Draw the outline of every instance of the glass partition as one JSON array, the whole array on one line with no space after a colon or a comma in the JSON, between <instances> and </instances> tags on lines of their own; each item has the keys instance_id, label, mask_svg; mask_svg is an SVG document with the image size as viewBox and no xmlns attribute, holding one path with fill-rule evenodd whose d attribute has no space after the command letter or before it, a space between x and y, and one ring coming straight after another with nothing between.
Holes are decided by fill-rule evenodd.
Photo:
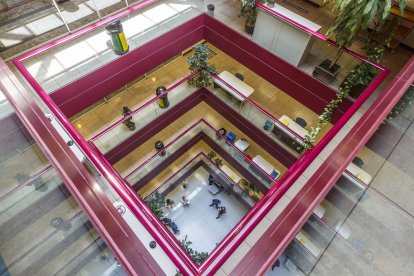
<instances>
[{"instance_id":1,"label":"glass partition","mask_svg":"<svg viewBox=\"0 0 414 276\"><path fill-rule=\"evenodd\" d=\"M262 132L296 156L300 156L305 150L304 145L305 143L303 139L308 132L308 131L286 115L282 115L280 118L276 118L264 109L260 107L247 97L218 76L214 74L214 86L209 88L211 92L236 111L255 126Z\"/></svg>"},{"instance_id":2,"label":"glass partition","mask_svg":"<svg viewBox=\"0 0 414 276\"><path fill-rule=\"evenodd\" d=\"M196 136L200 136L200 139L204 139L199 135L206 135L212 143L214 143L231 156L231 160L226 160L226 162L240 165L247 171L253 175L257 183L252 183L256 188L251 189L253 195L259 199L276 183L278 178L280 178L280 172L275 168L269 168L272 164L267 165L267 161L259 160L256 162L243 151L225 137L223 136L206 121L202 119L180 134L171 142L161 149L140 165L129 173L125 178L131 185L133 185L142 179L163 162L167 158ZM249 186L248 182L244 182L239 184Z\"/></svg>"},{"instance_id":3,"label":"glass partition","mask_svg":"<svg viewBox=\"0 0 414 276\"><path fill-rule=\"evenodd\" d=\"M105 26L110 21L104 20L98 23L99 27L93 28L87 32L87 37L81 35L68 40L63 43L56 43L27 59L21 61L29 72L46 92L50 93L86 75L121 56L114 53L111 38L107 33ZM139 47L177 27L186 21L202 13L196 6L201 4L197 2L192 3L186 1L181 3L160 2L156 1L150 5L143 8L139 6L120 13L120 20L123 25L123 29L130 51ZM98 8L101 16L112 10L112 6L120 8L125 5L125 1L101 1L95 2L91 0L78 2L68 1L63 5L71 5L76 11L70 13L62 12L70 27L77 26L92 14L98 19L97 14L94 9ZM117 14L112 19L118 18Z\"/></svg>"},{"instance_id":4,"label":"glass partition","mask_svg":"<svg viewBox=\"0 0 414 276\"><path fill-rule=\"evenodd\" d=\"M107 127L101 131L91 139L102 153L105 153L112 149L121 143L126 139L130 137L146 126L155 119L184 100L187 97L194 93L198 88L188 86L186 78L178 82L164 92L130 112L129 115Z\"/></svg>"},{"instance_id":5,"label":"glass partition","mask_svg":"<svg viewBox=\"0 0 414 276\"><path fill-rule=\"evenodd\" d=\"M94 228L60 178L58 174L49 163L38 146L13 112L7 117L0 119L0 125L2 132L0 151L5 155L0 164L0 172L2 176L0 191L0 275L62 275L67 272L71 275L84 275L88 273L96 273L100 275L126 275L122 268L118 265L113 255ZM22 147L27 141L31 141L31 147ZM9 116L15 120L9 121ZM15 122L14 126L9 122Z\"/></svg>"}]
</instances>

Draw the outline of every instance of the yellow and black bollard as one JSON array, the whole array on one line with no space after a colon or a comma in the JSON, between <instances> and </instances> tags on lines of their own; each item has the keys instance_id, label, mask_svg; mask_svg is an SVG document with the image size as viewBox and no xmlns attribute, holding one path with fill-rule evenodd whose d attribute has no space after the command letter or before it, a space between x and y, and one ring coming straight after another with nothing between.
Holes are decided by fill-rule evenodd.
<instances>
[{"instance_id":1,"label":"yellow and black bollard","mask_svg":"<svg viewBox=\"0 0 414 276\"><path fill-rule=\"evenodd\" d=\"M164 108L162 109L168 108L169 104L168 95L168 93L163 96L159 98L158 99L158 103L160 108ZM156 89L156 95L158 96L165 92L166 90L166 88L162 86L161 86Z\"/></svg>"},{"instance_id":2,"label":"yellow and black bollard","mask_svg":"<svg viewBox=\"0 0 414 276\"><path fill-rule=\"evenodd\" d=\"M120 20L116 20L107 24L106 27L107 32L111 37L112 42L115 54L120 55L122 55L128 52L129 48L125 36L123 32L123 28L121 23Z\"/></svg>"}]
</instances>

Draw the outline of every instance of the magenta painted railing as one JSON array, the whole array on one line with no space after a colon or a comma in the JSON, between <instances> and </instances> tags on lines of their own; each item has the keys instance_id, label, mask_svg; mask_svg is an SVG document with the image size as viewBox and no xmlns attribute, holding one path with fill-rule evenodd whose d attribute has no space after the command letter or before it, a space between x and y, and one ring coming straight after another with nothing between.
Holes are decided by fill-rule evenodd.
<instances>
[{"instance_id":1,"label":"magenta painted railing","mask_svg":"<svg viewBox=\"0 0 414 276\"><path fill-rule=\"evenodd\" d=\"M196 159L201 156L205 158L205 159L222 173L229 181L233 183L234 186L238 187L241 191L245 191L241 186L228 176L225 172L221 170L221 168L214 163L205 153L201 151L201 152L191 159L183 166L176 172L153 191L148 195L145 197L147 198L154 194L156 192L169 182L177 175L180 173L189 165ZM251 198L249 194L247 193L250 198Z\"/></svg>"},{"instance_id":2,"label":"magenta painted railing","mask_svg":"<svg viewBox=\"0 0 414 276\"><path fill-rule=\"evenodd\" d=\"M203 123L205 123L207 126L208 127L218 135L220 135L222 138L223 139L228 142L228 146L229 145L236 151L243 156L245 160L249 160L249 163L251 163L259 170L270 180L275 184L278 182L276 179L274 179L266 172L252 160L249 159L246 153L242 151L234 145L232 141L228 140L226 136L218 133L218 130L214 128L211 124L206 121L207 120L202 119Z\"/></svg>"},{"instance_id":3,"label":"magenta painted railing","mask_svg":"<svg viewBox=\"0 0 414 276\"><path fill-rule=\"evenodd\" d=\"M145 108L149 106L155 102L162 97L173 91L176 88L187 81L197 73L193 73L195 74L191 74L175 83L164 92L161 94L153 98L142 105L135 109L127 116L120 119L113 123L108 127L104 129L92 137L89 141L94 141L102 136L108 132L121 124L130 117L136 114Z\"/></svg>"},{"instance_id":4,"label":"magenta painted railing","mask_svg":"<svg viewBox=\"0 0 414 276\"><path fill-rule=\"evenodd\" d=\"M202 151L192 158L187 162L179 169L160 185L153 191L149 194L145 196L145 199L151 196L156 192L158 191L172 179L177 175L180 173L189 165L195 160L202 155Z\"/></svg>"},{"instance_id":5,"label":"magenta painted railing","mask_svg":"<svg viewBox=\"0 0 414 276\"><path fill-rule=\"evenodd\" d=\"M162 149L161 149L155 153L140 165L134 169L127 175L123 178L126 180L144 167L152 160L158 156L162 151L166 150L186 135L192 130L204 123L204 124L216 134L221 136L224 140L228 142L228 145L244 157L246 161L248 158L247 154L235 146L232 141L228 140L224 135L219 134L217 129L216 129L209 123L204 119L200 119L183 132L181 133L169 143ZM266 172L252 160L248 162L251 163L259 170L270 180L274 183L277 183L278 181L274 179Z\"/></svg>"},{"instance_id":6,"label":"magenta painted railing","mask_svg":"<svg viewBox=\"0 0 414 276\"><path fill-rule=\"evenodd\" d=\"M304 144L306 144L306 143L303 138L298 134L282 123L272 115L253 101L245 96L240 92L232 86L219 77L217 74L212 74L213 77L236 93L246 101L250 104L268 117L272 119L274 122L287 131L293 135Z\"/></svg>"},{"instance_id":7,"label":"magenta painted railing","mask_svg":"<svg viewBox=\"0 0 414 276\"><path fill-rule=\"evenodd\" d=\"M127 179L128 178L144 167L146 165L152 160L158 156L162 151L166 150L177 141L187 134L189 132L199 125L199 123L203 121L203 119L201 119L199 120L188 128L183 132L181 133L169 143L150 157L140 165L136 168L132 170L129 174L124 177L124 179Z\"/></svg>"},{"instance_id":8,"label":"magenta painted railing","mask_svg":"<svg viewBox=\"0 0 414 276\"><path fill-rule=\"evenodd\" d=\"M186 274L203 274L214 273L221 266L279 199L289 188L299 176L316 157L333 137L380 84L388 74L388 70L367 60L360 55L348 49L344 49L348 53L376 67L382 71L352 106L339 120L330 131L322 139L312 151L306 151L279 181L280 188L273 187L267 195L253 207L237 226L231 231L216 249L212 252L207 260L197 267L177 243L171 242L172 237L167 238L171 233L163 233L163 225L157 224L156 219L145 205L130 188L111 166L105 161L100 153L92 144L88 145L64 115L21 63L24 60L86 33L114 19L138 9L138 6L143 7L157 1L150 0L124 11L125 14L118 14L98 23L93 24L71 35L58 40L17 58L12 62L16 67L39 94L42 99L51 110L86 154L114 188L132 211L182 272ZM335 42L318 33L314 33L292 20L285 18L286 21L335 46ZM258 4L262 9L267 10L264 5Z\"/></svg>"},{"instance_id":9,"label":"magenta painted railing","mask_svg":"<svg viewBox=\"0 0 414 276\"><path fill-rule=\"evenodd\" d=\"M50 165L34 174L28 179L11 190L0 196L0 202L4 200L18 191L33 181L37 178L43 175L49 171L53 169L54 168Z\"/></svg>"},{"instance_id":10,"label":"magenta painted railing","mask_svg":"<svg viewBox=\"0 0 414 276\"><path fill-rule=\"evenodd\" d=\"M118 13L101 20L101 21L91 24L73 33L67 35L63 37L29 52L14 59L13 62L17 61L21 62L27 59L63 44L94 30L112 21L144 8L154 3L158 2L158 0L146 0L122 11Z\"/></svg>"}]
</instances>

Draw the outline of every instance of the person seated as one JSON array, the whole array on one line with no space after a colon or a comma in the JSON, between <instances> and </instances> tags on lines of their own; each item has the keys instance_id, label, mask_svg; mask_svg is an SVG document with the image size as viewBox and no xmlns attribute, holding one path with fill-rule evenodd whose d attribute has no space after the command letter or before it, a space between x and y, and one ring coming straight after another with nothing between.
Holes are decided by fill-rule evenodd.
<instances>
[{"instance_id":1,"label":"person seated","mask_svg":"<svg viewBox=\"0 0 414 276\"><path fill-rule=\"evenodd\" d=\"M173 222L171 222L171 227L174 233L175 234L177 234L181 231L177 228L179 227Z\"/></svg>"},{"instance_id":2,"label":"person seated","mask_svg":"<svg viewBox=\"0 0 414 276\"><path fill-rule=\"evenodd\" d=\"M172 220L169 218L162 218L161 221L167 226L171 226Z\"/></svg>"},{"instance_id":3,"label":"person seated","mask_svg":"<svg viewBox=\"0 0 414 276\"><path fill-rule=\"evenodd\" d=\"M173 200L167 199L166 200L166 207L169 208L173 208L175 203Z\"/></svg>"},{"instance_id":4,"label":"person seated","mask_svg":"<svg viewBox=\"0 0 414 276\"><path fill-rule=\"evenodd\" d=\"M214 183L214 179L212 175L210 174L208 179L209 183L209 185L212 185Z\"/></svg>"},{"instance_id":5,"label":"person seated","mask_svg":"<svg viewBox=\"0 0 414 276\"><path fill-rule=\"evenodd\" d=\"M184 196L182 196L181 203L182 203L184 207L189 206L189 200Z\"/></svg>"}]
</instances>

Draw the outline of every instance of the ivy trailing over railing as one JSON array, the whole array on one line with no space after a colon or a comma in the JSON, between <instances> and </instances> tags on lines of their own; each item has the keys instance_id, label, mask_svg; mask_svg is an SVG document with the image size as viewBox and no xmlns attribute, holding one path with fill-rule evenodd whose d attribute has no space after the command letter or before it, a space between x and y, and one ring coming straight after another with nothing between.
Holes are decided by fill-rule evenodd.
<instances>
[{"instance_id":1,"label":"ivy trailing over railing","mask_svg":"<svg viewBox=\"0 0 414 276\"><path fill-rule=\"evenodd\" d=\"M187 253L193 260L197 265L200 265L208 256L208 252L199 252L194 250L189 246L193 243L192 242L187 240L187 235L186 235L184 240L182 240L180 241L181 245L185 250Z\"/></svg>"}]
</instances>

